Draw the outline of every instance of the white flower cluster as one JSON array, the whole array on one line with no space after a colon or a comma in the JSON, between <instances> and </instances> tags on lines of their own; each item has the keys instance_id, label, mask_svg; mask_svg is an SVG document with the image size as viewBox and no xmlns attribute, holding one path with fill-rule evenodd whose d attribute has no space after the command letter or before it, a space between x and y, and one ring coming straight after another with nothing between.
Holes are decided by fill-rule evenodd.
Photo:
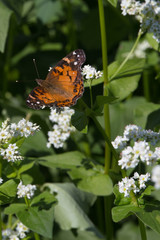
<instances>
[{"instance_id":1,"label":"white flower cluster","mask_svg":"<svg viewBox=\"0 0 160 240\"><path fill-rule=\"evenodd\" d=\"M18 160L23 160L23 157L19 155L19 151L17 150L18 148L16 144L16 143L12 144L9 144L7 148L6 149L0 148L0 154L3 158L4 159L5 159L9 162L14 162Z\"/></svg>"},{"instance_id":2,"label":"white flower cluster","mask_svg":"<svg viewBox=\"0 0 160 240\"><path fill-rule=\"evenodd\" d=\"M17 124L13 123L12 123L10 127L11 131L11 134L15 137L19 136L23 137L27 137L34 134L35 132L39 130L39 126L36 126L38 125L31 123L33 122L30 122L23 118L23 119L18 122Z\"/></svg>"},{"instance_id":3,"label":"white flower cluster","mask_svg":"<svg viewBox=\"0 0 160 240\"><path fill-rule=\"evenodd\" d=\"M33 196L36 189L36 186L34 185L29 184L27 185L23 185L21 180L19 184L18 183L17 191L18 189L17 194L18 198L21 198L28 197L26 198L31 199L32 195Z\"/></svg>"},{"instance_id":4,"label":"white flower cluster","mask_svg":"<svg viewBox=\"0 0 160 240\"><path fill-rule=\"evenodd\" d=\"M75 131L75 129L71 124L71 117L74 113L74 110L67 107L65 107L61 112L57 112L56 109L53 109L51 108L50 116L49 117L50 121L54 123L53 127L53 131L49 131L48 134L48 140L47 147L49 148L53 144L54 147L57 148L63 147L64 143L69 137L71 132Z\"/></svg>"},{"instance_id":5,"label":"white flower cluster","mask_svg":"<svg viewBox=\"0 0 160 240\"><path fill-rule=\"evenodd\" d=\"M124 194L125 197L129 197L130 192L133 191L136 195L136 193L141 192L139 191L146 188L146 183L150 178L150 174L148 173L139 175L137 172L135 172L133 177L130 178L126 177L121 180L123 181L118 182L119 192Z\"/></svg>"},{"instance_id":6,"label":"white flower cluster","mask_svg":"<svg viewBox=\"0 0 160 240\"><path fill-rule=\"evenodd\" d=\"M96 78L97 79L101 77L102 77L103 73L100 71L98 71L93 67L89 65L85 65L82 70L82 75L83 75L85 79L92 79Z\"/></svg>"},{"instance_id":7,"label":"white flower cluster","mask_svg":"<svg viewBox=\"0 0 160 240\"><path fill-rule=\"evenodd\" d=\"M14 162L18 160L22 160L23 158L23 157L19 155L18 146L17 147L16 143L8 143L11 142L12 138L20 136L21 137L27 137L31 135L35 132L39 130L39 126L28 121L24 119L21 119L17 124L13 123L9 124L9 120L7 120L2 123L2 127L0 129L0 156L1 156L9 162ZM8 145L8 146L5 145L9 144Z\"/></svg>"},{"instance_id":8,"label":"white flower cluster","mask_svg":"<svg viewBox=\"0 0 160 240\"><path fill-rule=\"evenodd\" d=\"M154 146L155 145L160 141L160 133L155 132L151 130L144 130L140 127L136 125L127 125L125 128L123 135L124 136L117 136L113 142L112 143L115 149L121 150L125 148L127 145L128 143L129 145L131 140L136 141L145 140L146 142L150 142L150 144Z\"/></svg>"},{"instance_id":9,"label":"white flower cluster","mask_svg":"<svg viewBox=\"0 0 160 240\"><path fill-rule=\"evenodd\" d=\"M128 146L122 151L121 156L122 156L118 163L121 167L122 169L135 168L139 163L141 161L147 164L147 165L151 165L157 161L159 158L160 160L160 156L159 152L160 148L155 148L155 150L154 152L151 150L149 145L148 142L144 141L140 141L138 142L134 142L134 143L133 147L129 146Z\"/></svg>"},{"instance_id":10,"label":"white flower cluster","mask_svg":"<svg viewBox=\"0 0 160 240\"><path fill-rule=\"evenodd\" d=\"M2 239L5 240L9 239L10 240L15 240L24 239L26 237L26 233L30 232L29 231L29 229L24 225L20 222L17 224L16 231L11 230L10 228L3 230L2 231Z\"/></svg>"},{"instance_id":11,"label":"white flower cluster","mask_svg":"<svg viewBox=\"0 0 160 240\"><path fill-rule=\"evenodd\" d=\"M155 147L156 144L160 142L160 133L155 132L151 130L143 130L142 128L135 125L127 125L124 130L123 136L117 136L115 140L112 143L115 149L120 150L120 154L121 158L118 162L119 166L121 166L121 169L125 169L134 168L141 162L145 163L147 165L152 165L154 164L152 171L151 179L156 189L160 189L160 165L156 165L157 163L160 159L160 147ZM138 180L139 184L138 191L144 187L146 187L140 181L142 176L142 180L147 181L149 181L144 178L146 176L148 180L150 176L149 172L145 175L141 175L139 177L138 173L135 173L133 178L127 178L122 179L122 182L119 182L119 191L124 193L126 197L127 196L131 190L135 193L137 192L137 184L135 184L135 179L140 179Z\"/></svg>"},{"instance_id":12,"label":"white flower cluster","mask_svg":"<svg viewBox=\"0 0 160 240\"><path fill-rule=\"evenodd\" d=\"M123 136L117 136L115 140L112 143L115 149L121 150L121 158L118 162L122 169L125 169L134 168L138 165L140 161L145 163L148 165L150 165L154 163L158 160L160 159L160 147L156 147L152 152L150 145L153 146L159 142L160 140L160 133L155 132L150 130L143 130L142 128L135 125L127 125L124 131Z\"/></svg>"},{"instance_id":13,"label":"white flower cluster","mask_svg":"<svg viewBox=\"0 0 160 240\"><path fill-rule=\"evenodd\" d=\"M131 15L135 15L141 25L141 28L142 32L149 31L147 32L153 33L153 37L159 44L160 42L160 2L155 0L146 0L143 2L138 1L134 0L121 0L121 4L122 14L124 15L128 14Z\"/></svg>"}]
</instances>

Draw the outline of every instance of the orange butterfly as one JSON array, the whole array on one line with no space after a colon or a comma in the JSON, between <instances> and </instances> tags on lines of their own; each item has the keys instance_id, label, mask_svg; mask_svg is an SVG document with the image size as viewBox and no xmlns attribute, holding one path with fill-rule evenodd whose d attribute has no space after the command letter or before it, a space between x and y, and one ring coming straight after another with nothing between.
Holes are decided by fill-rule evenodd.
<instances>
[{"instance_id":1,"label":"orange butterfly","mask_svg":"<svg viewBox=\"0 0 160 240\"><path fill-rule=\"evenodd\" d=\"M69 107L75 105L78 99L83 95L84 89L83 81L81 73L81 65L85 62L86 58L84 51L80 49L77 49L69 54L65 57L59 62L58 62L56 66L51 69L47 76L45 80L35 79L39 86L35 87L31 92L28 97L26 101L27 105L31 108L36 109L40 109L46 107L54 107L58 108L65 107Z\"/></svg>"}]
</instances>

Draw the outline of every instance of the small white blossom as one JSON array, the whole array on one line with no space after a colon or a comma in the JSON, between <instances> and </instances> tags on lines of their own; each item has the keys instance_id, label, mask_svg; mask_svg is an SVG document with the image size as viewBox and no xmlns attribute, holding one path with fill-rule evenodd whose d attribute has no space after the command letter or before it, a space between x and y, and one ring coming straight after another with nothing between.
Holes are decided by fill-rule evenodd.
<instances>
[{"instance_id":1,"label":"small white blossom","mask_svg":"<svg viewBox=\"0 0 160 240\"><path fill-rule=\"evenodd\" d=\"M48 141L47 145L48 149L52 145L56 148L64 147L63 146L65 141L69 138L70 134L70 133L75 131L75 129L71 124L71 117L74 113L74 110L66 107L63 111L59 112L61 113L56 112L56 109L51 109L51 112L49 118L54 124L53 127L53 131L49 131L48 134Z\"/></svg>"},{"instance_id":2,"label":"small white blossom","mask_svg":"<svg viewBox=\"0 0 160 240\"><path fill-rule=\"evenodd\" d=\"M3 239L7 239L12 233L12 230L10 228L6 228L8 229L2 230L2 235Z\"/></svg>"},{"instance_id":3,"label":"small white blossom","mask_svg":"<svg viewBox=\"0 0 160 240\"><path fill-rule=\"evenodd\" d=\"M145 184L150 178L150 174L148 173L144 174L141 174L139 177L139 182L138 180L139 186L139 188L142 189L146 188L146 184Z\"/></svg>"},{"instance_id":4,"label":"small white blossom","mask_svg":"<svg viewBox=\"0 0 160 240\"><path fill-rule=\"evenodd\" d=\"M26 238L26 233L30 232L29 231L29 229L24 225L20 222L19 224L18 222L16 229L18 235L22 240L25 236Z\"/></svg>"},{"instance_id":5,"label":"small white blossom","mask_svg":"<svg viewBox=\"0 0 160 240\"><path fill-rule=\"evenodd\" d=\"M17 190L18 199L19 198L27 197L29 199L33 196L36 189L36 186L34 185L29 184L27 185L23 185L21 180L17 188L18 192Z\"/></svg>"},{"instance_id":6,"label":"small white blossom","mask_svg":"<svg viewBox=\"0 0 160 240\"><path fill-rule=\"evenodd\" d=\"M85 79L92 79L97 78L95 79L102 77L103 73L100 71L98 71L93 67L89 65L85 65L82 70L82 75L83 75Z\"/></svg>"},{"instance_id":7,"label":"small white blossom","mask_svg":"<svg viewBox=\"0 0 160 240\"><path fill-rule=\"evenodd\" d=\"M143 189L146 188L146 183L150 178L150 174L148 173L139 175L137 172L135 172L133 177L130 178L126 177L121 180L123 181L118 182L119 192L124 194L124 197L129 197L130 192L133 191L135 194L139 192Z\"/></svg>"},{"instance_id":8,"label":"small white blossom","mask_svg":"<svg viewBox=\"0 0 160 240\"><path fill-rule=\"evenodd\" d=\"M17 234L14 234L9 236L9 240L19 240L19 236L18 238Z\"/></svg>"},{"instance_id":9,"label":"small white blossom","mask_svg":"<svg viewBox=\"0 0 160 240\"><path fill-rule=\"evenodd\" d=\"M27 137L34 134L35 132L39 130L39 126L36 126L38 125L31 123L33 122L30 122L23 118L23 119L18 122L17 124L13 123L11 125L11 130L12 134L16 137L19 136L23 137Z\"/></svg>"},{"instance_id":10,"label":"small white blossom","mask_svg":"<svg viewBox=\"0 0 160 240\"><path fill-rule=\"evenodd\" d=\"M3 180L0 176L0 184L2 184Z\"/></svg>"},{"instance_id":11,"label":"small white blossom","mask_svg":"<svg viewBox=\"0 0 160 240\"><path fill-rule=\"evenodd\" d=\"M115 149L119 149L120 150L124 149L124 147L125 147L127 143L126 144L127 139L125 137L117 136L113 142L112 140L112 144Z\"/></svg>"},{"instance_id":12,"label":"small white blossom","mask_svg":"<svg viewBox=\"0 0 160 240\"><path fill-rule=\"evenodd\" d=\"M19 151L17 150L18 148L16 144L16 143L12 144L9 144L7 148L5 149L0 148L0 155L4 157L2 158L5 159L9 162L14 162L18 160L23 160L23 157L19 155Z\"/></svg>"}]
</instances>

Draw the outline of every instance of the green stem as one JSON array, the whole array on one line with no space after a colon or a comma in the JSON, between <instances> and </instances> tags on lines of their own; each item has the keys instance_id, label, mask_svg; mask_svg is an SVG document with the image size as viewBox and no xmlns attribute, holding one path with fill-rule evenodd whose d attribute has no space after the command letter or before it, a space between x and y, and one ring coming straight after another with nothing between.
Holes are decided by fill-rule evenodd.
<instances>
[{"instance_id":1,"label":"green stem","mask_svg":"<svg viewBox=\"0 0 160 240\"><path fill-rule=\"evenodd\" d=\"M35 232L34 231L34 236L35 240L40 240L40 239L39 235Z\"/></svg>"},{"instance_id":2,"label":"green stem","mask_svg":"<svg viewBox=\"0 0 160 240\"><path fill-rule=\"evenodd\" d=\"M111 81L114 77L115 79L115 77L120 71L126 63L130 58L135 50L137 46L139 41L142 34L141 29L138 33L138 35L136 40L131 50L127 56L116 71L112 76L110 79Z\"/></svg>"},{"instance_id":3,"label":"green stem","mask_svg":"<svg viewBox=\"0 0 160 240\"><path fill-rule=\"evenodd\" d=\"M139 222L139 228L140 226L141 239L143 240L147 240L146 229L144 223L139 219L138 218Z\"/></svg>"},{"instance_id":4,"label":"green stem","mask_svg":"<svg viewBox=\"0 0 160 240\"><path fill-rule=\"evenodd\" d=\"M30 207L30 203L28 198L25 196L24 199L27 206Z\"/></svg>"},{"instance_id":5,"label":"green stem","mask_svg":"<svg viewBox=\"0 0 160 240\"><path fill-rule=\"evenodd\" d=\"M107 145L108 145L108 147L111 151L113 155L117 161L118 163L119 157L111 142L109 138L106 134L106 133L98 121L94 115L90 114L90 116L94 122L100 132L105 140Z\"/></svg>"},{"instance_id":6,"label":"green stem","mask_svg":"<svg viewBox=\"0 0 160 240\"><path fill-rule=\"evenodd\" d=\"M150 101L151 99L150 94L150 90L149 79L152 79L148 70L144 70L143 73L143 83L144 95L147 101Z\"/></svg>"},{"instance_id":7,"label":"green stem","mask_svg":"<svg viewBox=\"0 0 160 240\"><path fill-rule=\"evenodd\" d=\"M107 49L107 44L106 35L105 18L104 13L103 0L98 0L99 13L100 23L101 36L102 52L103 69L104 83L104 91L103 95L106 96L108 96L108 91L107 87L108 81L108 68ZM110 139L110 127L109 110L109 106L110 105L106 104L104 106L104 118L105 128L105 132L109 139ZM111 157L110 150L108 144L105 144L105 173L107 174L109 173Z\"/></svg>"},{"instance_id":8,"label":"green stem","mask_svg":"<svg viewBox=\"0 0 160 240\"><path fill-rule=\"evenodd\" d=\"M90 88L90 97L91 105L91 109L93 109L93 102L92 89L92 79L90 79L89 90Z\"/></svg>"}]
</instances>

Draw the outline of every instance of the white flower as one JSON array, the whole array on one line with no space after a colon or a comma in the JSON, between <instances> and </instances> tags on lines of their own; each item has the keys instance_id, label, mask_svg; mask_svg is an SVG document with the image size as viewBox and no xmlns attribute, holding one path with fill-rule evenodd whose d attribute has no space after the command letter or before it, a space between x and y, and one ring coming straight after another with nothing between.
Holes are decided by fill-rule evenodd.
<instances>
[{"instance_id":1,"label":"white flower","mask_svg":"<svg viewBox=\"0 0 160 240\"><path fill-rule=\"evenodd\" d=\"M85 65L82 70L82 75L83 75L85 79L90 79L97 78L95 79L102 77L103 73L101 71L97 71L94 67L92 67L89 65Z\"/></svg>"},{"instance_id":2,"label":"white flower","mask_svg":"<svg viewBox=\"0 0 160 240\"><path fill-rule=\"evenodd\" d=\"M65 141L69 138L70 134L70 133L75 131L75 129L71 124L71 117L74 113L74 110L67 107L62 110L62 111L58 113L56 110L57 109L51 109L51 112L49 118L54 124L53 129L53 131L49 131L48 134L48 141L47 145L48 149L52 145L56 148L64 147L63 146Z\"/></svg>"},{"instance_id":3,"label":"white flower","mask_svg":"<svg viewBox=\"0 0 160 240\"><path fill-rule=\"evenodd\" d=\"M0 151L0 155L4 157L2 158L5 159L9 162L12 161L10 162L14 162L18 160L23 160L23 157L19 155L19 152L17 151L18 147L17 147L16 143L12 144L9 144L7 148L6 149L2 149L1 147Z\"/></svg>"},{"instance_id":4,"label":"white flower","mask_svg":"<svg viewBox=\"0 0 160 240\"><path fill-rule=\"evenodd\" d=\"M139 186L140 189L144 189L146 186L146 184L145 184L150 178L150 174L148 173L144 174L141 174L139 177L139 182L138 180Z\"/></svg>"},{"instance_id":5,"label":"white flower","mask_svg":"<svg viewBox=\"0 0 160 240\"><path fill-rule=\"evenodd\" d=\"M15 234L11 235L9 237L10 240L19 240L18 236Z\"/></svg>"},{"instance_id":6,"label":"white flower","mask_svg":"<svg viewBox=\"0 0 160 240\"><path fill-rule=\"evenodd\" d=\"M27 236L26 235L25 233L29 232L29 230L25 225L24 226L21 222L17 224L16 230L18 235L21 239Z\"/></svg>"},{"instance_id":7,"label":"white flower","mask_svg":"<svg viewBox=\"0 0 160 240\"><path fill-rule=\"evenodd\" d=\"M160 165L156 165L154 168L153 166L151 180L153 181L155 185L153 186L157 189L160 189Z\"/></svg>"},{"instance_id":8,"label":"white flower","mask_svg":"<svg viewBox=\"0 0 160 240\"><path fill-rule=\"evenodd\" d=\"M19 155L19 152L17 151L18 147L17 147L16 143L10 143L6 149L1 148L0 151L0 155L4 157L2 158L5 159L9 162L14 162L18 160L23 160L23 157Z\"/></svg>"},{"instance_id":9,"label":"white flower","mask_svg":"<svg viewBox=\"0 0 160 240\"><path fill-rule=\"evenodd\" d=\"M137 126L138 125L128 125L125 127L124 134L123 132L124 137L128 139L129 140L131 139L136 140L141 137L142 133L141 134L142 128Z\"/></svg>"},{"instance_id":10,"label":"white flower","mask_svg":"<svg viewBox=\"0 0 160 240\"><path fill-rule=\"evenodd\" d=\"M31 123L33 122L30 122L23 118L23 119L18 122L18 124L12 123L11 126L11 132L15 137L19 136L23 137L27 137L34 134L35 132L39 130L39 126L36 126L38 125Z\"/></svg>"},{"instance_id":11,"label":"white flower","mask_svg":"<svg viewBox=\"0 0 160 240\"><path fill-rule=\"evenodd\" d=\"M7 237L8 237L12 234L12 230L10 228L6 228L8 229L2 230L2 235L3 239L7 239Z\"/></svg>"},{"instance_id":12,"label":"white flower","mask_svg":"<svg viewBox=\"0 0 160 240\"><path fill-rule=\"evenodd\" d=\"M129 196L131 190L132 191L135 193L139 191L139 190L136 185L135 182L136 181L132 178L124 177L126 178L123 178L121 182L118 182L119 191L120 193L124 193L124 196L127 197Z\"/></svg>"},{"instance_id":13,"label":"white flower","mask_svg":"<svg viewBox=\"0 0 160 240\"><path fill-rule=\"evenodd\" d=\"M119 149L120 150L124 149L124 147L125 147L127 143L126 144L127 139L125 137L117 136L113 142L112 140L112 144L115 149Z\"/></svg>"},{"instance_id":14,"label":"white flower","mask_svg":"<svg viewBox=\"0 0 160 240\"><path fill-rule=\"evenodd\" d=\"M18 198L28 197L26 198L30 199L34 194L35 189L36 191L36 186L34 185L29 184L27 185L23 185L22 182L21 180L17 188L18 191L17 192Z\"/></svg>"},{"instance_id":15,"label":"white flower","mask_svg":"<svg viewBox=\"0 0 160 240\"><path fill-rule=\"evenodd\" d=\"M124 193L124 197L128 197L131 191L133 191L135 194L139 192L143 189L146 188L146 184L145 184L150 178L150 174L148 173L139 175L137 172L135 172L133 177L129 178L128 177L122 178L122 181L120 182L118 182L119 191L120 193Z\"/></svg>"}]
</instances>

